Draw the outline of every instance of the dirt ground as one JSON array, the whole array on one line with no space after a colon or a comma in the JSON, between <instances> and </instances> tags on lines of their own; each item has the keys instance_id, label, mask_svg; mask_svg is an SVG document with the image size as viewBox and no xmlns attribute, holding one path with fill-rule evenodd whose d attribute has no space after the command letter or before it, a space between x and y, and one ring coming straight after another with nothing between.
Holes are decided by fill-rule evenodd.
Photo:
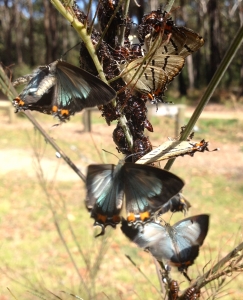
<instances>
[{"instance_id":1,"label":"dirt ground","mask_svg":"<svg viewBox=\"0 0 243 300\"><path fill-rule=\"evenodd\" d=\"M193 168L198 171L207 168L207 172L212 173L216 172L219 174L243 174L243 156L241 148L243 147L243 138L241 144L225 144L222 140L222 143L210 143L210 149L220 148L220 151L212 152L196 153L194 157L189 159L185 159L181 157L176 160L176 165L183 168L185 166ZM98 145L104 145L111 140L112 133L116 124L110 126L98 124L92 125L92 134L83 132L83 124L80 123L77 131L77 123L68 122L68 123L53 128L52 132L53 136L57 141L59 136L67 136L70 141L82 139L82 143L90 143L92 138L96 141ZM23 149L5 149L0 149L1 164L0 175L6 175L10 172L17 171L26 172L31 178L35 173L33 150L32 153ZM42 168L48 170L47 177L51 178L55 177L55 179L64 181L81 180L78 176L65 162L60 159L49 159L44 157L41 161ZM231 119L236 118L243 119L242 109L230 110L221 105L208 105L202 115L202 118L226 118ZM15 123L9 125L7 115L3 114L1 121L1 126L9 129L18 127L18 129L31 128L32 124L26 120L17 118ZM75 161L76 166L83 172L85 172L86 166L93 162L87 155ZM186 116L190 116L193 112L193 108L186 108ZM153 144L153 135L149 135ZM5 138L0 133L0 140ZM116 153L115 146L114 147L114 153Z\"/></svg>"}]
</instances>

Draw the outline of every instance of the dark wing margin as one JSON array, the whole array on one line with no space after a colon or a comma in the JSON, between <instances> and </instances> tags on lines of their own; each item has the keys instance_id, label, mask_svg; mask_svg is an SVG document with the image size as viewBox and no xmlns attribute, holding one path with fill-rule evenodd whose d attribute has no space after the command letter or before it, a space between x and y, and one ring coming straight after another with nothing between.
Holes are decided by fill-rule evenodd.
<instances>
[{"instance_id":1,"label":"dark wing margin","mask_svg":"<svg viewBox=\"0 0 243 300\"><path fill-rule=\"evenodd\" d=\"M57 65L57 82L68 95L68 96L65 100L68 104L71 100L76 107L76 111L80 111L84 108L107 104L109 102L116 97L116 92L108 85L102 81L98 78L89 73L84 70L63 61L59 61Z\"/></svg>"},{"instance_id":2,"label":"dark wing margin","mask_svg":"<svg viewBox=\"0 0 243 300\"><path fill-rule=\"evenodd\" d=\"M100 235L104 234L106 225L110 225L115 228L120 221L120 212L122 207L124 194L123 187L123 183L118 179L114 181L114 173L115 165L109 164L105 164L103 165L90 165L88 169L86 181L87 194L85 202L88 210L91 211L91 217L95 219L94 225L101 226L102 230Z\"/></svg>"}]
</instances>

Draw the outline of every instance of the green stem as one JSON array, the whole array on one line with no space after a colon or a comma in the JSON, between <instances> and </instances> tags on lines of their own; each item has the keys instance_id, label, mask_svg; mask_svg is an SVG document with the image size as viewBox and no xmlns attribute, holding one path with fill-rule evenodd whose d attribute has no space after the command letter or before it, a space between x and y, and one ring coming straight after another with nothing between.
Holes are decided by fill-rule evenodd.
<instances>
[{"instance_id":1,"label":"green stem","mask_svg":"<svg viewBox=\"0 0 243 300\"><path fill-rule=\"evenodd\" d=\"M175 0L171 0L167 1L167 3L165 7L165 11L167 12L171 12L170 11L173 5Z\"/></svg>"},{"instance_id":2,"label":"green stem","mask_svg":"<svg viewBox=\"0 0 243 300\"><path fill-rule=\"evenodd\" d=\"M203 110L208 103L216 88L226 71L229 65L232 61L242 43L243 39L243 25L238 31L233 41L225 55L213 77L210 82L196 109L195 110L186 127L179 140L181 141L186 140L192 131L195 125ZM170 159L166 164L164 168L167 170L169 170L173 164L175 160L176 159Z\"/></svg>"},{"instance_id":3,"label":"green stem","mask_svg":"<svg viewBox=\"0 0 243 300\"><path fill-rule=\"evenodd\" d=\"M118 38L118 40L121 46L124 46L124 37L126 28L126 24L123 24L121 27L121 32ZM128 22L127 21L128 12L130 4L130 0L126 0L125 2L124 13L124 17L123 15L124 21L124 22Z\"/></svg>"}]
</instances>

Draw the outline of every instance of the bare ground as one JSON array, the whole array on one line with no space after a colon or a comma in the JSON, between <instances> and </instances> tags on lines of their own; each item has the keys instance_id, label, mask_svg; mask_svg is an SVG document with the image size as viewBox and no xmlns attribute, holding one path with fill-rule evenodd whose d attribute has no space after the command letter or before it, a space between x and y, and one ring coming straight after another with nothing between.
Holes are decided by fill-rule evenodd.
<instances>
[{"instance_id":1,"label":"bare ground","mask_svg":"<svg viewBox=\"0 0 243 300\"><path fill-rule=\"evenodd\" d=\"M243 157L242 150L243 140L241 144L227 144L222 141L222 143L212 143L210 149L220 148L220 151L212 152L196 153L194 157L186 159L183 157L178 158L176 162L176 166L181 168L188 167L195 169L195 172L201 172L205 169L209 173L242 175L243 171ZM74 140L79 140L83 143L93 143L92 139L100 146L111 142L111 138L115 125L110 126L98 124L99 125L92 125L92 134L83 132L83 125L70 122L53 128L52 134L57 141L59 137L67 136L70 143ZM36 175L35 159L32 151L27 151L23 149L4 149L0 150L1 165L0 172L1 175L6 175L13 172L25 172L30 178ZM47 170L46 174L47 178L52 179L65 181L80 180L77 174L63 161L55 157L52 159L42 158L41 163L43 170ZM240 110L227 110L225 107L216 105L209 105L202 114L202 118L227 118L231 119L236 118L243 119L243 115ZM26 120L17 118L15 124L8 124L7 116L3 115L1 119L1 128L11 129L18 128L18 130L26 128L31 128L32 124ZM92 157L85 153L83 157L74 162L81 171L85 172L86 166L93 162ZM186 108L186 116L190 116L193 112L193 108ZM5 138L0 133L0 140ZM150 135L151 141L154 135ZM115 146L114 147L114 153L116 153Z\"/></svg>"}]
</instances>

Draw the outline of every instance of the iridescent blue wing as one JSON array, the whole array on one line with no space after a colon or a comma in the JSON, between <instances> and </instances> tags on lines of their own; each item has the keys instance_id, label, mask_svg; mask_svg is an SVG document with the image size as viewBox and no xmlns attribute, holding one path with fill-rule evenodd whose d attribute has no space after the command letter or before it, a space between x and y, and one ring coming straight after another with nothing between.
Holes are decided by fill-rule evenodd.
<instances>
[{"instance_id":1,"label":"iridescent blue wing","mask_svg":"<svg viewBox=\"0 0 243 300\"><path fill-rule=\"evenodd\" d=\"M124 193L123 190L123 183L120 179L120 175L119 172L115 172L115 166L111 164L106 164L102 165L90 165L88 169L86 181L87 194L86 201L86 206L91 212L91 217L95 219L95 225L100 225L102 228L102 235L104 232L104 228L108 225L115 227L120 221L120 213L122 206Z\"/></svg>"},{"instance_id":2,"label":"iridescent blue wing","mask_svg":"<svg viewBox=\"0 0 243 300\"><path fill-rule=\"evenodd\" d=\"M116 93L113 89L98 78L89 73L84 70L63 61L58 61L56 67L57 87L56 96L57 94L56 104L59 109L65 109L69 110L70 114L80 111L85 108L100 105L106 104L116 97Z\"/></svg>"},{"instance_id":3,"label":"iridescent blue wing","mask_svg":"<svg viewBox=\"0 0 243 300\"><path fill-rule=\"evenodd\" d=\"M159 261L166 260L170 265L178 267L181 271L192 265L199 252L199 248L202 244L208 232L209 220L209 215L199 215L197 216L191 217L178 222L171 227L168 223L164 226L158 223L152 222L147 223L142 227L134 228L128 225L127 221L123 221L121 229L126 236L140 247L149 250L154 257Z\"/></svg>"},{"instance_id":4,"label":"iridescent blue wing","mask_svg":"<svg viewBox=\"0 0 243 300\"><path fill-rule=\"evenodd\" d=\"M192 265L194 261L197 257L199 253L199 248L203 243L208 231L209 221L209 215L199 215L190 217L176 223L172 226L168 225L167 229L174 244L173 256L172 253L170 258L166 258L171 265L177 266L180 271L186 270L188 266Z\"/></svg>"},{"instance_id":5,"label":"iridescent blue wing","mask_svg":"<svg viewBox=\"0 0 243 300\"><path fill-rule=\"evenodd\" d=\"M45 67L42 67L33 74L33 77L25 88L19 96L13 100L13 104L16 108L16 111L27 110L38 111L43 113L52 114L52 100L54 96L54 86L56 81L54 77L49 74L49 66Z\"/></svg>"},{"instance_id":6,"label":"iridescent blue wing","mask_svg":"<svg viewBox=\"0 0 243 300\"><path fill-rule=\"evenodd\" d=\"M47 66L40 68L29 83L20 96L14 99L13 103L17 110L35 110L43 113L52 114L60 119L60 121L64 121L76 112L81 111L83 108L106 104L116 96L116 92L112 88L96 77L77 67L62 61L56 61Z\"/></svg>"},{"instance_id":7,"label":"iridescent blue wing","mask_svg":"<svg viewBox=\"0 0 243 300\"><path fill-rule=\"evenodd\" d=\"M151 222L144 224L144 226L137 226L135 229L133 226L129 226L127 221L123 220L121 229L126 236L140 247L144 249L149 250L151 253L157 260L162 261L162 259L169 259L173 255L174 251L174 246L169 234L165 226L160 225L159 223Z\"/></svg>"},{"instance_id":8,"label":"iridescent blue wing","mask_svg":"<svg viewBox=\"0 0 243 300\"><path fill-rule=\"evenodd\" d=\"M165 170L149 166L130 163L125 163L122 168L123 169L124 183L124 188L126 200L126 208L127 218L128 222L145 221L150 218L152 214L156 211L164 204L168 201L181 190L185 183L180 178L173 174Z\"/></svg>"},{"instance_id":9,"label":"iridescent blue wing","mask_svg":"<svg viewBox=\"0 0 243 300\"><path fill-rule=\"evenodd\" d=\"M26 104L29 104L37 101L40 97L38 97L36 96L36 92L41 82L48 74L48 69L46 68L44 69L38 69L38 70L34 72L33 77L29 82L19 96L20 98L26 102Z\"/></svg>"},{"instance_id":10,"label":"iridescent blue wing","mask_svg":"<svg viewBox=\"0 0 243 300\"><path fill-rule=\"evenodd\" d=\"M209 225L209 215L205 214L201 214L203 215L199 215L187 218L174 224L173 227L175 232L175 236L176 240L179 244L182 239L180 238L183 237L187 242L187 244L194 245L202 245L205 238L207 234Z\"/></svg>"}]
</instances>

